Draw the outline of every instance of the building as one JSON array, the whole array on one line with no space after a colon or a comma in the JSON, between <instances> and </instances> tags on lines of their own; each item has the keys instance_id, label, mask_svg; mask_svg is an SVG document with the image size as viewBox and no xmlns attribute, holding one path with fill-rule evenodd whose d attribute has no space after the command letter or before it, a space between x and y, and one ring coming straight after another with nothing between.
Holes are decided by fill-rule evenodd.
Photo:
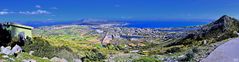
<instances>
[{"instance_id":1,"label":"building","mask_svg":"<svg viewBox=\"0 0 239 62\"><path fill-rule=\"evenodd\" d=\"M3 26L5 28L11 32L11 37L13 38L17 37L15 38L24 37L26 39L28 37L30 37L31 39L32 35L32 31L33 27L23 25L14 23L4 23Z\"/></svg>"}]
</instances>

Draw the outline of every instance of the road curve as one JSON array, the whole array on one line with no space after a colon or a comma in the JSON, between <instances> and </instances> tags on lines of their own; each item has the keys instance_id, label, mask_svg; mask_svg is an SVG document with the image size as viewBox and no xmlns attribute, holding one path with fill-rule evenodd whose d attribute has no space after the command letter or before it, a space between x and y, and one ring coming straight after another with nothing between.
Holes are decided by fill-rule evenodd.
<instances>
[{"instance_id":1,"label":"road curve","mask_svg":"<svg viewBox=\"0 0 239 62\"><path fill-rule=\"evenodd\" d=\"M206 58L201 61L202 62L239 62L239 38L235 38L235 39L230 40L227 42L223 44L218 47Z\"/></svg>"}]
</instances>

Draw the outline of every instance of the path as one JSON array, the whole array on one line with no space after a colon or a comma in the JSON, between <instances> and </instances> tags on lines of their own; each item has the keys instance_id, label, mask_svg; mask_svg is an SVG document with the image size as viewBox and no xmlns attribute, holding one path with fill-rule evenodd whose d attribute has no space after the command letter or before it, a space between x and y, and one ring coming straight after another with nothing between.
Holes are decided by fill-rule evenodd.
<instances>
[{"instance_id":1,"label":"path","mask_svg":"<svg viewBox=\"0 0 239 62\"><path fill-rule=\"evenodd\" d=\"M202 62L239 62L239 38L234 38L236 39L233 39L223 44L218 47L206 58L201 61Z\"/></svg>"}]
</instances>

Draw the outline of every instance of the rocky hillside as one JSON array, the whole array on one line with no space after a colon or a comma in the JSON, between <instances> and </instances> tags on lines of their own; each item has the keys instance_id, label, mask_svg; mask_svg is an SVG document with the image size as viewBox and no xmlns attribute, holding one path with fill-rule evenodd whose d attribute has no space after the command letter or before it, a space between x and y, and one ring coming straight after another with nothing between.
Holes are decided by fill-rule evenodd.
<instances>
[{"instance_id":1,"label":"rocky hillside","mask_svg":"<svg viewBox=\"0 0 239 62\"><path fill-rule=\"evenodd\" d=\"M239 25L239 21L236 19L232 17L230 17L226 15L223 16L217 20L210 23L201 27L197 30L189 32L188 33L185 37L177 39L178 40L172 41L165 46L163 47L169 47L180 46L184 46L178 49L186 49L188 50L183 52L185 52L185 55L183 55L187 58L180 58L180 57L176 60L181 61L187 61L191 62L193 61L197 62L206 57L212 51L218 46L226 42L225 40L232 38L238 37Z\"/></svg>"},{"instance_id":2,"label":"rocky hillside","mask_svg":"<svg viewBox=\"0 0 239 62\"><path fill-rule=\"evenodd\" d=\"M169 45L192 45L192 43L195 43L200 44L204 42L194 42L196 41L211 40L203 43L213 43L226 39L234 37L237 37L237 33L239 30L239 21L236 19L232 17L230 17L226 15L223 16L217 20L209 24L203 26L199 29L189 34L183 38L176 42Z\"/></svg>"},{"instance_id":3,"label":"rocky hillside","mask_svg":"<svg viewBox=\"0 0 239 62\"><path fill-rule=\"evenodd\" d=\"M230 17L226 15L223 16L219 19L207 25L202 27L200 31L199 29L200 34L199 32L199 36L201 36L201 38L208 38L212 37L215 38L219 38L223 36L229 36L229 34L236 34L239 30L239 21L237 19Z\"/></svg>"}]
</instances>

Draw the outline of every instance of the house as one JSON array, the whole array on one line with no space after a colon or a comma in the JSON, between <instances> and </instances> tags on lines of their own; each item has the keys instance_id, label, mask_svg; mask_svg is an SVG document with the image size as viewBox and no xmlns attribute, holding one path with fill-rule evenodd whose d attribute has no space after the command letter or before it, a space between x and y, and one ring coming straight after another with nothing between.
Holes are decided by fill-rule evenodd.
<instances>
[{"instance_id":1,"label":"house","mask_svg":"<svg viewBox=\"0 0 239 62\"><path fill-rule=\"evenodd\" d=\"M7 22L9 23L5 23L4 22L3 27L11 32L11 37L13 38L17 38L22 37L26 39L28 37L30 37L31 39L32 35L32 31L33 27L23 25L14 23L11 23Z\"/></svg>"}]
</instances>

